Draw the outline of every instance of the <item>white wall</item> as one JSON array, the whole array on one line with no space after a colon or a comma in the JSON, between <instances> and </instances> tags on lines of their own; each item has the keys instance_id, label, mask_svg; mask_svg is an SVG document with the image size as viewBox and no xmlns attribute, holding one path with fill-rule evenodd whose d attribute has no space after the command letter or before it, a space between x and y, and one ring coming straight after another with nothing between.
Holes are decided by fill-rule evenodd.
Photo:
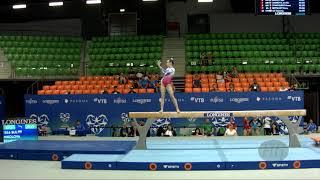
<instances>
[{"instance_id":1,"label":"white wall","mask_svg":"<svg viewBox=\"0 0 320 180\"><path fill-rule=\"evenodd\" d=\"M239 14L241 13L233 14L229 12L232 12L230 1L226 0L214 0L214 3L197 3L197 0L187 0L187 3L181 2L167 2L167 21L174 22L179 22L181 27L181 33L183 34L188 32L188 28L187 21L188 14L208 14L210 18L210 28L211 32L278 32L283 32L282 17L278 16L256 16L253 14ZM295 16L289 17L292 24L295 25L295 32L320 32L320 14L314 14L311 16Z\"/></svg>"}]
</instances>

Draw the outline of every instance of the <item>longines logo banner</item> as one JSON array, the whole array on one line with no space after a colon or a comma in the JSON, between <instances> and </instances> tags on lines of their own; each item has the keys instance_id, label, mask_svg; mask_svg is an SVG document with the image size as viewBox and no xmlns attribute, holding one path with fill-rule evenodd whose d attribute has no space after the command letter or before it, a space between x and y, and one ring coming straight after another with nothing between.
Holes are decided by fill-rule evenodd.
<instances>
[{"instance_id":1,"label":"longines logo banner","mask_svg":"<svg viewBox=\"0 0 320 180\"><path fill-rule=\"evenodd\" d=\"M33 118L12 118L14 119L10 119L2 120L2 124L4 125L8 125L23 124L37 124L37 119Z\"/></svg>"},{"instance_id":2,"label":"longines logo banner","mask_svg":"<svg viewBox=\"0 0 320 180\"><path fill-rule=\"evenodd\" d=\"M152 94L120 94L82 95L53 95L49 96L43 95L25 95L25 108L26 116L37 119L38 123L44 126L48 126L52 129L71 127L75 126L75 122L79 120L83 126L87 128L88 132L103 136L111 136L114 131L113 127L120 127L127 123L130 126L132 120L128 116L128 112L155 112L159 111L160 105L159 101L160 95L159 93ZM226 111L265 110L304 109L304 94L301 90L291 92L269 92L225 93L221 92L215 93L176 93L176 98L182 111L207 111L212 113L206 114L207 118L216 126L225 126L230 120L230 114L216 114L215 111ZM196 126L203 123L203 119L159 119L152 125L155 127L171 123L175 126ZM174 111L175 109L172 103L169 94L165 99L165 111ZM277 121L281 128L282 132L286 133L286 128L280 119L275 117L271 117L272 120ZM236 123L240 126L242 125L242 118L235 118Z\"/></svg>"}]
</instances>

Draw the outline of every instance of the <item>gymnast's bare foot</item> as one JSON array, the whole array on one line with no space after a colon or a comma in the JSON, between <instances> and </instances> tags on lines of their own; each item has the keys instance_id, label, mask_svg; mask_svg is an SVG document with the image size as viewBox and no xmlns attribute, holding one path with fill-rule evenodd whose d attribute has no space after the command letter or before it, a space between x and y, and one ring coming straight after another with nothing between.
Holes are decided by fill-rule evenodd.
<instances>
[{"instance_id":1,"label":"gymnast's bare foot","mask_svg":"<svg viewBox=\"0 0 320 180\"><path fill-rule=\"evenodd\" d=\"M180 113L180 110L178 109L175 111L178 113Z\"/></svg>"},{"instance_id":2,"label":"gymnast's bare foot","mask_svg":"<svg viewBox=\"0 0 320 180\"><path fill-rule=\"evenodd\" d=\"M159 112L159 113L163 113L163 112L162 108Z\"/></svg>"}]
</instances>

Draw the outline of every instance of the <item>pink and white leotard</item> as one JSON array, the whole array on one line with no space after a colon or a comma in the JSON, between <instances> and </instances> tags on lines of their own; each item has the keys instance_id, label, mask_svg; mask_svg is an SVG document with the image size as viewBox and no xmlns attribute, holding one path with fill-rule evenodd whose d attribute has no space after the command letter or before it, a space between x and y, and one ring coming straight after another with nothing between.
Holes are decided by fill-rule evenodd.
<instances>
[{"instance_id":1,"label":"pink and white leotard","mask_svg":"<svg viewBox=\"0 0 320 180\"><path fill-rule=\"evenodd\" d=\"M167 85L172 83L172 80L175 72L175 68L169 68L165 69L161 68L161 69L164 74L164 75L161 81L164 86L166 87Z\"/></svg>"}]
</instances>

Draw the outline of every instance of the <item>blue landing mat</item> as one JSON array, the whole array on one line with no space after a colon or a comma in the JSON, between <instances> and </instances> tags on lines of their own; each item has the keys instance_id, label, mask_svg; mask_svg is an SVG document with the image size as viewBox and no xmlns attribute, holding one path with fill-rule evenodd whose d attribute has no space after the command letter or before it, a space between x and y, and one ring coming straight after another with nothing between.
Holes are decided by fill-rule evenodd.
<instances>
[{"instance_id":1,"label":"blue landing mat","mask_svg":"<svg viewBox=\"0 0 320 180\"><path fill-rule=\"evenodd\" d=\"M316 168L320 168L320 152L318 152L308 148L287 148L288 155L283 158L275 158L268 160L265 159L260 156L258 149L242 149L190 150L133 150L125 155L94 155L76 154L64 159L61 163L63 169L87 169L138 170L243 170L266 169ZM279 148L270 148L265 153L270 153L269 158L279 153Z\"/></svg>"},{"instance_id":2,"label":"blue landing mat","mask_svg":"<svg viewBox=\"0 0 320 180\"><path fill-rule=\"evenodd\" d=\"M131 150L135 146L136 142L134 141L50 141L42 140L40 141L17 141L0 145L0 159L10 159L33 160L61 160L70 155L75 154L125 154Z\"/></svg>"}]
</instances>

